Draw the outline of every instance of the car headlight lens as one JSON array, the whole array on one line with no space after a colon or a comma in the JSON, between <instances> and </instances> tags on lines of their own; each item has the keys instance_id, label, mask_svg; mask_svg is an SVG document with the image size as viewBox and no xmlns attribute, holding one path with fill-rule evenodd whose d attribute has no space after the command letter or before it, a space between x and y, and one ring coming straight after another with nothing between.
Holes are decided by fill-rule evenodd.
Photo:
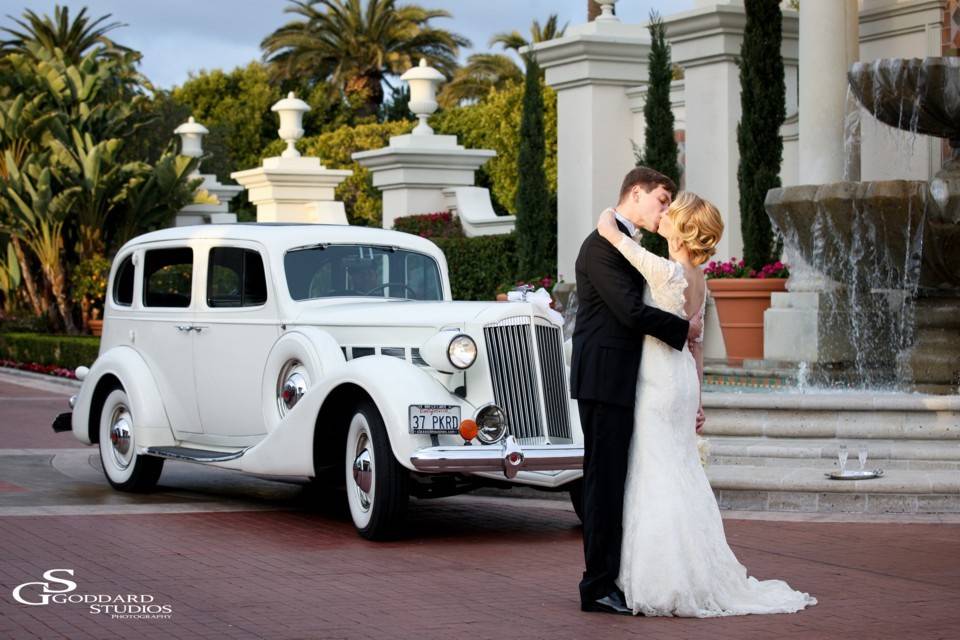
<instances>
[{"instance_id":1,"label":"car headlight lens","mask_svg":"<svg viewBox=\"0 0 960 640\"><path fill-rule=\"evenodd\" d=\"M447 352L450 362L459 369L465 369L471 366L477 358L477 348L475 342L468 336L464 334L460 334L453 338L449 344Z\"/></svg>"},{"instance_id":2,"label":"car headlight lens","mask_svg":"<svg viewBox=\"0 0 960 640\"><path fill-rule=\"evenodd\" d=\"M498 442L506 435L507 429L506 413L498 406L491 404L480 409L476 417L476 421L478 428L477 438L484 444L492 444Z\"/></svg>"}]
</instances>

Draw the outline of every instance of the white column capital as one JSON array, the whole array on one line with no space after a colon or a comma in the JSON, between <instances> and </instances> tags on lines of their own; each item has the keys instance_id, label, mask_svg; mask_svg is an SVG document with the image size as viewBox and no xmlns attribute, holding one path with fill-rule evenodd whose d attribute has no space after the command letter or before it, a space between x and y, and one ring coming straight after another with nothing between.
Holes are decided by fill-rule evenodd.
<instances>
[{"instance_id":1,"label":"white column capital","mask_svg":"<svg viewBox=\"0 0 960 640\"><path fill-rule=\"evenodd\" d=\"M647 81L647 62L650 49L649 36L642 25L627 25L617 22L606 25L622 27L612 34L603 29L587 33L579 33L526 47L522 50L534 52L538 63L544 70L547 84L558 90L582 86L601 85L631 86Z\"/></svg>"}]
</instances>

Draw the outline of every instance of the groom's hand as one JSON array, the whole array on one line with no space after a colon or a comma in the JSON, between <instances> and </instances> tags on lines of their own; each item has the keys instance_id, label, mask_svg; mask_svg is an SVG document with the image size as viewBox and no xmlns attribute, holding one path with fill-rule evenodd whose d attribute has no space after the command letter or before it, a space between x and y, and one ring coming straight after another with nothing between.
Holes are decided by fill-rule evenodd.
<instances>
[{"instance_id":1,"label":"groom's hand","mask_svg":"<svg viewBox=\"0 0 960 640\"><path fill-rule=\"evenodd\" d=\"M698 434L702 432L702 429L705 423L705 416L702 405L698 409L696 420L696 431Z\"/></svg>"},{"instance_id":2,"label":"groom's hand","mask_svg":"<svg viewBox=\"0 0 960 640\"><path fill-rule=\"evenodd\" d=\"M696 314L694 318L689 321L688 336L687 334L688 341L693 341L700 336L703 330L703 320L700 314Z\"/></svg>"}]
</instances>

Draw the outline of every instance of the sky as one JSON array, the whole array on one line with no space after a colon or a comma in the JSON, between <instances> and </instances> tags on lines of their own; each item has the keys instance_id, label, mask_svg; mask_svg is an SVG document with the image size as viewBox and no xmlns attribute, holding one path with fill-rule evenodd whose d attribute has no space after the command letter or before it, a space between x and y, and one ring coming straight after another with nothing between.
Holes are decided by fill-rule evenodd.
<instances>
[{"instance_id":1,"label":"sky","mask_svg":"<svg viewBox=\"0 0 960 640\"><path fill-rule=\"evenodd\" d=\"M187 80L191 71L220 68L228 70L260 58L259 42L268 34L292 18L282 10L291 4L284 0L60 0L59 4L69 7L72 15L86 5L90 16L112 15L110 20L127 24L109 34L116 41L143 53L141 71L159 88L170 88ZM542 24L551 13L559 14L560 23L578 24L586 21L586 0L417 0L414 4L449 11L454 17L435 21L436 26L460 33L472 41L473 48L462 51L462 59L474 52L490 50L488 43L491 35L516 29L527 37L532 20L538 19ZM692 9L696 0L619 0L616 11L623 22L643 23L653 8L666 15ZM9 16L19 17L27 7L39 14L52 13L55 0L0 0L0 27L13 26Z\"/></svg>"}]
</instances>

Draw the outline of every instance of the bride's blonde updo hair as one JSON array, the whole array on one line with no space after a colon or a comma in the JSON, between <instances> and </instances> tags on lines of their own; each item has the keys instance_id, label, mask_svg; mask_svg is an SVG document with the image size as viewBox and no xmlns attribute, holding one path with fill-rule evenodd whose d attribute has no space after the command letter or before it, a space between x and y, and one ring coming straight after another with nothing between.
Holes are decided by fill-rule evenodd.
<instances>
[{"instance_id":1,"label":"bride's blonde updo hair","mask_svg":"<svg viewBox=\"0 0 960 640\"><path fill-rule=\"evenodd\" d=\"M718 209L711 203L691 192L681 191L670 205L667 214L689 254L693 264L698 266L706 262L715 252L724 229L724 225Z\"/></svg>"}]
</instances>

